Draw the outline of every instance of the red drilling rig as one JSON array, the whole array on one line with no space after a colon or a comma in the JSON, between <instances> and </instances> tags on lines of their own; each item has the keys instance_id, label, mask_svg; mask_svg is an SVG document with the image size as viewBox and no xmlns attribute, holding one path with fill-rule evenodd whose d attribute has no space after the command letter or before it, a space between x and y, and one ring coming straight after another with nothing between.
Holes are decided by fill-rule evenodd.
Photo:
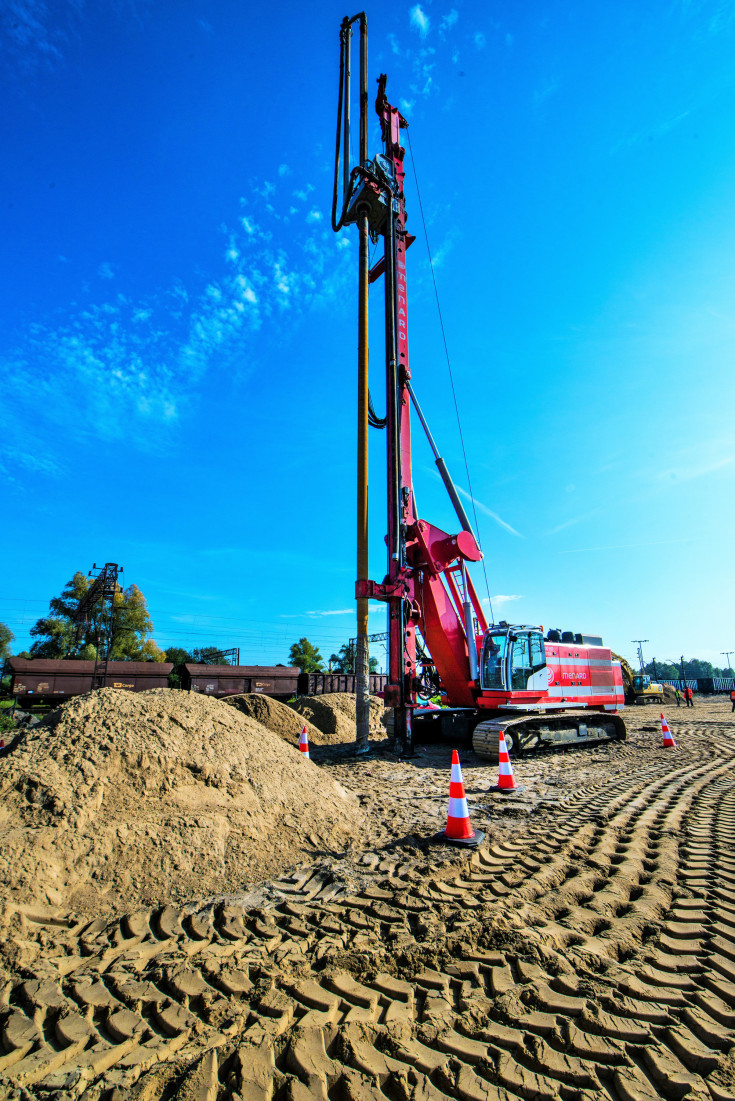
<instances>
[{"instance_id":1,"label":"red drilling rig","mask_svg":"<svg viewBox=\"0 0 735 1101\"><path fill-rule=\"evenodd\" d=\"M577 743L625 737L625 726L618 712L624 704L621 668L598 637L555 631L527 625L488 624L467 567L483 557L449 472L436 446L413 389L409 362L406 255L413 239L406 231L404 152L400 135L409 125L399 110L387 101L385 75L380 75L375 106L382 129L383 152L368 157L367 20L362 13L343 20L340 33L340 80L332 224L335 231L354 223L359 230L358 389L358 612L357 677L362 673L363 691L358 688L358 747L360 751L360 709L366 707L367 601L380 600L388 605L389 674L384 703L394 709L394 737L397 751L412 753L414 739L428 732L470 737L477 752L496 759L501 731L511 752L545 744ZM387 573L382 582L370 581L367 570L367 437L369 424L387 430ZM462 530L449 534L418 516L413 488L411 444L411 407L425 431ZM382 421L375 415L368 395L368 284L384 279L386 415ZM360 26L360 163L350 169L350 41L354 23ZM383 240L383 256L371 270L368 265L369 243ZM441 690L443 709L428 709L424 706L432 686ZM340 162L342 166L342 196L339 204Z\"/></svg>"}]
</instances>

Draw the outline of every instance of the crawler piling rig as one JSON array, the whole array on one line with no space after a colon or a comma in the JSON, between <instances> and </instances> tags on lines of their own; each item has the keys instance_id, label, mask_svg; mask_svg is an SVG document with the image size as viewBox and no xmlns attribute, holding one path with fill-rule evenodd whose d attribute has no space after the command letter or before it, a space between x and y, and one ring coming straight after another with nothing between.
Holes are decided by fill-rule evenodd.
<instances>
[{"instance_id":1,"label":"crawler piling rig","mask_svg":"<svg viewBox=\"0 0 735 1101\"><path fill-rule=\"evenodd\" d=\"M415 727L430 723L470 735L477 752L496 758L500 731L513 751L543 743L577 742L625 737L625 725L616 713L623 704L622 673L600 639L552 630L544 640L543 628L502 623L489 625L467 567L483 556L454 484L435 443L412 386L408 336L407 252L414 239L407 233L403 133L409 123L386 96L387 75L380 75L375 106L381 125L383 152L368 157L367 19L364 13L343 19L340 31L340 74L332 222L334 231L357 224L359 239L358 342L358 566L356 586L357 612L357 752L367 748L368 708L368 601L379 600L388 605L389 674L384 703L394 709L394 741L398 752L412 752ZM419 517L412 485L411 408L416 411L459 521L460 531L449 534ZM367 439L369 425L386 428L387 490L387 571L382 583L368 579ZM382 420L374 414L368 388L368 286L382 277L384 281L386 416ZM360 162L350 168L350 41L355 23L360 28ZM427 680L438 679L445 708L426 712ZM369 270L369 242L383 240L383 257Z\"/></svg>"}]
</instances>

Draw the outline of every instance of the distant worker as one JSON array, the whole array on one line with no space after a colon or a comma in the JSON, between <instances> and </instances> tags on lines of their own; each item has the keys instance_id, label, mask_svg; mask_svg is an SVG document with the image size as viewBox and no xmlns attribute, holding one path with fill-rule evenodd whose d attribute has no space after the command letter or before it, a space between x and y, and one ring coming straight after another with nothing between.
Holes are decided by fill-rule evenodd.
<instances>
[{"instance_id":1,"label":"distant worker","mask_svg":"<svg viewBox=\"0 0 735 1101\"><path fill-rule=\"evenodd\" d=\"M735 712L735 690L734 690L730 692L730 697L732 704L732 712Z\"/></svg>"},{"instance_id":2,"label":"distant worker","mask_svg":"<svg viewBox=\"0 0 735 1101\"><path fill-rule=\"evenodd\" d=\"M693 692L691 687L685 687L685 695L688 708L689 707L693 707Z\"/></svg>"},{"instance_id":3,"label":"distant worker","mask_svg":"<svg viewBox=\"0 0 735 1101\"><path fill-rule=\"evenodd\" d=\"M678 687L676 687L675 690L675 694L677 707L681 707L681 695L680 691Z\"/></svg>"}]
</instances>

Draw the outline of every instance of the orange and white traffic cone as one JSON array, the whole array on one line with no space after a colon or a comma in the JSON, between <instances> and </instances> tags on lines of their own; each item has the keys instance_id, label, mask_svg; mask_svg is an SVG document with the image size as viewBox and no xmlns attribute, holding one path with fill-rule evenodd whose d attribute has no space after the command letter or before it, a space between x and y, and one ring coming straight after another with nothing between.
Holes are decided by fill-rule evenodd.
<instances>
[{"instance_id":1,"label":"orange and white traffic cone","mask_svg":"<svg viewBox=\"0 0 735 1101\"><path fill-rule=\"evenodd\" d=\"M308 739L306 726L304 726L301 733L298 746L300 752L308 759L310 758Z\"/></svg>"},{"instance_id":2,"label":"orange and white traffic cone","mask_svg":"<svg viewBox=\"0 0 735 1101\"><path fill-rule=\"evenodd\" d=\"M498 784L487 789L492 792L509 793L513 792L520 793L525 791L525 786L517 784L515 778L504 734L502 729L499 730L499 757Z\"/></svg>"},{"instance_id":3,"label":"orange and white traffic cone","mask_svg":"<svg viewBox=\"0 0 735 1101\"><path fill-rule=\"evenodd\" d=\"M516 783L508 751L502 729L499 734L499 763L498 790L505 791L516 790Z\"/></svg>"},{"instance_id":4,"label":"orange and white traffic cone","mask_svg":"<svg viewBox=\"0 0 735 1101\"><path fill-rule=\"evenodd\" d=\"M662 744L662 748L677 748L672 734L663 713L661 713L661 717L662 735L663 739Z\"/></svg>"},{"instance_id":5,"label":"orange and white traffic cone","mask_svg":"<svg viewBox=\"0 0 735 1101\"><path fill-rule=\"evenodd\" d=\"M472 828L470 821L461 768L457 751L453 750L452 757L449 802L446 828L437 835L434 840L440 840L455 844L467 846L476 846L484 839L485 835L482 831L477 831Z\"/></svg>"}]
</instances>

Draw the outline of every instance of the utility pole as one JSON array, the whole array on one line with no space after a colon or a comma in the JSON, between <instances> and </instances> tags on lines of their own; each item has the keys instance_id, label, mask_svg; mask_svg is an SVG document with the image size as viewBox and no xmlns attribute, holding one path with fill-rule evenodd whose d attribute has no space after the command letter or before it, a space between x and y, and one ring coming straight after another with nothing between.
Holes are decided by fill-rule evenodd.
<instances>
[{"instance_id":1,"label":"utility pole","mask_svg":"<svg viewBox=\"0 0 735 1101\"><path fill-rule=\"evenodd\" d=\"M653 673L654 677L654 681L658 683L659 678L658 677L657 668L655 658L653 658L652 661Z\"/></svg>"},{"instance_id":2,"label":"utility pole","mask_svg":"<svg viewBox=\"0 0 735 1101\"><path fill-rule=\"evenodd\" d=\"M727 660L727 664L726 668L729 669L731 668L731 661L730 663L731 656L734 651L729 652L721 652L721 656L726 656Z\"/></svg>"},{"instance_id":3,"label":"utility pole","mask_svg":"<svg viewBox=\"0 0 735 1101\"><path fill-rule=\"evenodd\" d=\"M687 685L686 676L684 668L684 658L682 654L680 659L681 679L685 690L687 689Z\"/></svg>"},{"instance_id":4,"label":"utility pole","mask_svg":"<svg viewBox=\"0 0 735 1101\"><path fill-rule=\"evenodd\" d=\"M642 646L643 643L646 643L650 640L644 639L646 640L631 640L632 642L637 643L637 648L640 670L641 674L645 674Z\"/></svg>"}]
</instances>

